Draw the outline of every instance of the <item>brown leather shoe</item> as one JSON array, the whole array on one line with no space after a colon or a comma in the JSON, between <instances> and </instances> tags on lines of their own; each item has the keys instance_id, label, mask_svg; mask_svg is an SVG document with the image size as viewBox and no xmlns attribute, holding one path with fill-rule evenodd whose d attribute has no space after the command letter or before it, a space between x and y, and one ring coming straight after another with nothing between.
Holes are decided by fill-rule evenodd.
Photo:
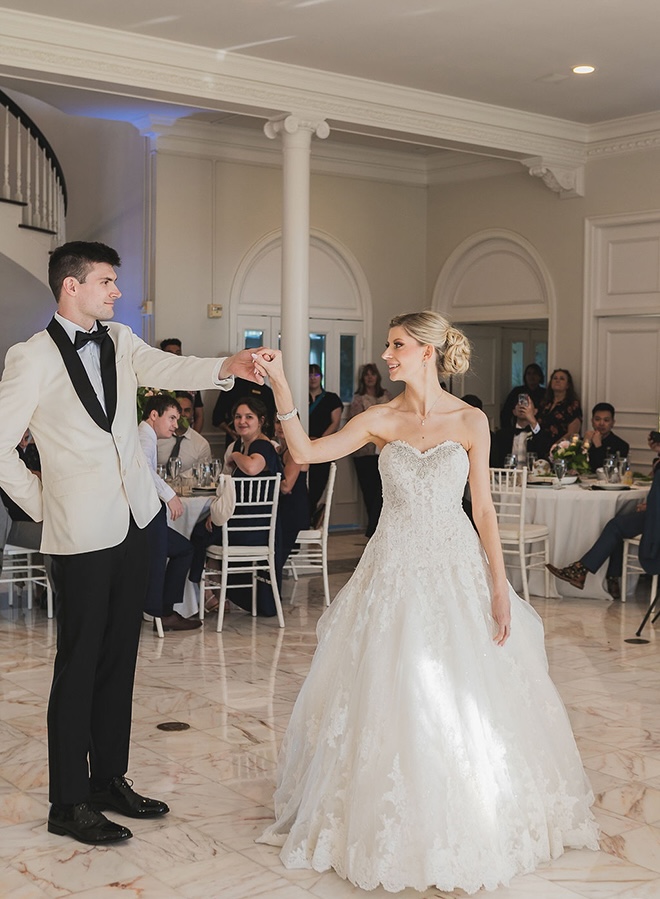
<instances>
[{"instance_id":1,"label":"brown leather shoe","mask_svg":"<svg viewBox=\"0 0 660 899\"><path fill-rule=\"evenodd\" d=\"M177 612L173 612L172 614L161 618L162 626L164 631L187 631L194 630L202 626L202 621L198 619L186 619ZM154 631L156 628L155 621L154 623Z\"/></svg>"},{"instance_id":2,"label":"brown leather shoe","mask_svg":"<svg viewBox=\"0 0 660 899\"><path fill-rule=\"evenodd\" d=\"M564 568L558 568L550 564L545 565L549 571L556 577L569 583L573 586L581 590L584 588L587 573L587 569L583 566L581 562L577 561Z\"/></svg>"},{"instance_id":3,"label":"brown leather shoe","mask_svg":"<svg viewBox=\"0 0 660 899\"><path fill-rule=\"evenodd\" d=\"M606 587L607 591L614 600L621 600L621 592L620 581L618 577L607 576L606 581Z\"/></svg>"}]
</instances>

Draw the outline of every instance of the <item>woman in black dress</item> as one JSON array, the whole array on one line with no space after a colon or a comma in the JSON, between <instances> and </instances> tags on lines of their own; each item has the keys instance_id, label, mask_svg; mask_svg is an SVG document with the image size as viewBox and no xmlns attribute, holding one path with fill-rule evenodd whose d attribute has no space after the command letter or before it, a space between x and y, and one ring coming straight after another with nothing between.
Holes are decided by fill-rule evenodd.
<instances>
[{"instance_id":1,"label":"woman in black dress","mask_svg":"<svg viewBox=\"0 0 660 899\"><path fill-rule=\"evenodd\" d=\"M282 530L282 552L285 563L296 543L299 531L309 529L310 523L307 477L308 465L296 463L289 452L281 422L275 421L275 435L279 445L279 451L284 470L281 484L279 512Z\"/></svg>"},{"instance_id":2,"label":"woman in black dress","mask_svg":"<svg viewBox=\"0 0 660 899\"><path fill-rule=\"evenodd\" d=\"M564 437L570 438L580 433L583 415L579 399L574 388L572 376L568 370L562 369L557 369L552 372L546 392L545 397L540 406L536 418L542 430L548 432L555 442Z\"/></svg>"},{"instance_id":3,"label":"woman in black dress","mask_svg":"<svg viewBox=\"0 0 660 899\"><path fill-rule=\"evenodd\" d=\"M351 455L367 512L368 519L365 535L369 539L373 534L377 526L382 506L382 486L379 472L377 448L374 443L368 443ZM391 394L382 386L380 373L375 363L366 363L360 370L357 390L353 398L349 411L349 420L373 405L387 403L392 399Z\"/></svg>"},{"instance_id":4,"label":"woman in black dress","mask_svg":"<svg viewBox=\"0 0 660 899\"><path fill-rule=\"evenodd\" d=\"M309 364L309 416L308 433L311 440L327 436L339 430L343 405L340 398L337 394L324 390L322 384L322 374L320 366L316 364ZM330 469L330 462L310 465L308 479L309 501L310 516L313 522L317 507L327 483Z\"/></svg>"},{"instance_id":5,"label":"woman in black dress","mask_svg":"<svg viewBox=\"0 0 660 899\"><path fill-rule=\"evenodd\" d=\"M264 433L267 421L267 408L261 400L251 397L243 397L235 406L233 412L233 425L238 437L230 447L225 458L226 472L235 477L254 477L282 474L282 464L276 449ZM194 548L194 554L188 579L195 583L200 583L207 547L211 545L219 545L222 541L222 528L213 525L210 515L206 520L198 523L193 530L191 538ZM257 614L270 618L277 613L272 589L269 583L259 578L257 589ZM284 563L280 518L278 511L275 551L275 563L278 586L281 587L282 571ZM247 582L244 589L232 588L230 595L231 601L247 611L251 611L251 586ZM263 542L263 532L249 533L234 534L235 543L259 543ZM218 607L217 596L207 600L206 611L212 611ZM251 576L235 575L230 577L230 584L242 583Z\"/></svg>"}]
</instances>

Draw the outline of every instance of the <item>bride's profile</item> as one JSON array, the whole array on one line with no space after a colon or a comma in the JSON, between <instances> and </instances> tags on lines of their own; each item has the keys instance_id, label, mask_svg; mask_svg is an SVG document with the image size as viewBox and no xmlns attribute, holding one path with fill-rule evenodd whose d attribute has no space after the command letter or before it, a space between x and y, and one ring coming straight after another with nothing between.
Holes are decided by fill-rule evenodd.
<instances>
[{"instance_id":1,"label":"bride's profile","mask_svg":"<svg viewBox=\"0 0 660 899\"><path fill-rule=\"evenodd\" d=\"M441 389L439 378L468 370L470 347L465 336L434 311L399 315L391 321L384 358L392 380L405 383L404 391L387 404L372 406L334 434L310 442L298 420L279 351L263 349L254 354L256 374L269 377L291 455L299 464L337 460L371 441L379 448L384 504L379 524L351 578L317 624L318 644L308 675L297 700L280 751L274 822L258 840L278 846L285 867L335 871L361 888L465 890L493 889L572 848L598 848L598 830L590 809L593 800L564 706L548 674L541 619L507 584L489 481L489 425L485 414ZM476 532L462 510L461 499L468 476Z\"/></svg>"}]
</instances>

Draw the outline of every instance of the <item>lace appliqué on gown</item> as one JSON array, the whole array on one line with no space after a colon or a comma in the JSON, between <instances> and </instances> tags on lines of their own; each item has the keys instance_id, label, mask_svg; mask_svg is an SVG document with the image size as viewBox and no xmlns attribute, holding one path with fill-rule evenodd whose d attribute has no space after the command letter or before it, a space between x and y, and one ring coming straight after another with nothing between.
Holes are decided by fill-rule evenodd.
<instances>
[{"instance_id":1,"label":"lace appliqu\u00e9 on gown","mask_svg":"<svg viewBox=\"0 0 660 899\"><path fill-rule=\"evenodd\" d=\"M541 619L512 591L512 635L504 648L493 645L489 568L477 535L462 510L461 500L468 469L467 454L460 444L449 441L422 452L399 440L386 446L380 456L384 501L380 522L353 576L318 623L318 648L295 706L281 750L275 801L276 821L259 840L280 846L282 862L292 868L333 869L367 891L381 884L393 893L404 888L492 889L560 854L568 847L597 849L598 830L590 810L593 799L562 702L548 675Z\"/></svg>"}]
</instances>

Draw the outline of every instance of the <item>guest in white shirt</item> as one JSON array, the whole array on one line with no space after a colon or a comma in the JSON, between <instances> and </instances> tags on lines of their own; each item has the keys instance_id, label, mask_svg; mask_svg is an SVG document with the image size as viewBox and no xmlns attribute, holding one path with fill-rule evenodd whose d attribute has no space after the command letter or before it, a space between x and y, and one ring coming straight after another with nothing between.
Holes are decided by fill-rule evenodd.
<instances>
[{"instance_id":1,"label":"guest in white shirt","mask_svg":"<svg viewBox=\"0 0 660 899\"><path fill-rule=\"evenodd\" d=\"M170 434L166 437L159 437L157 443L157 464L166 465L169 459L176 456L180 458L182 471L187 473L194 465L212 462L212 452L209 442L192 427L194 411L193 398L189 392L177 391L176 395L181 411L181 415L178 426L174 434Z\"/></svg>"},{"instance_id":2,"label":"guest in white shirt","mask_svg":"<svg viewBox=\"0 0 660 899\"><path fill-rule=\"evenodd\" d=\"M186 581L193 555L193 547L190 541L167 525L167 514L174 520L183 513L183 504L173 489L156 473L157 439L171 437L177 428L181 410L180 404L169 395L157 395L148 399L144 407L143 419L138 428L140 442L148 463L158 495L164 505L149 525L150 557L149 583L144 611L161 618L164 630L187 631L199 628L202 622L196 619L186 619L174 610L174 605L182 601Z\"/></svg>"}]
</instances>

